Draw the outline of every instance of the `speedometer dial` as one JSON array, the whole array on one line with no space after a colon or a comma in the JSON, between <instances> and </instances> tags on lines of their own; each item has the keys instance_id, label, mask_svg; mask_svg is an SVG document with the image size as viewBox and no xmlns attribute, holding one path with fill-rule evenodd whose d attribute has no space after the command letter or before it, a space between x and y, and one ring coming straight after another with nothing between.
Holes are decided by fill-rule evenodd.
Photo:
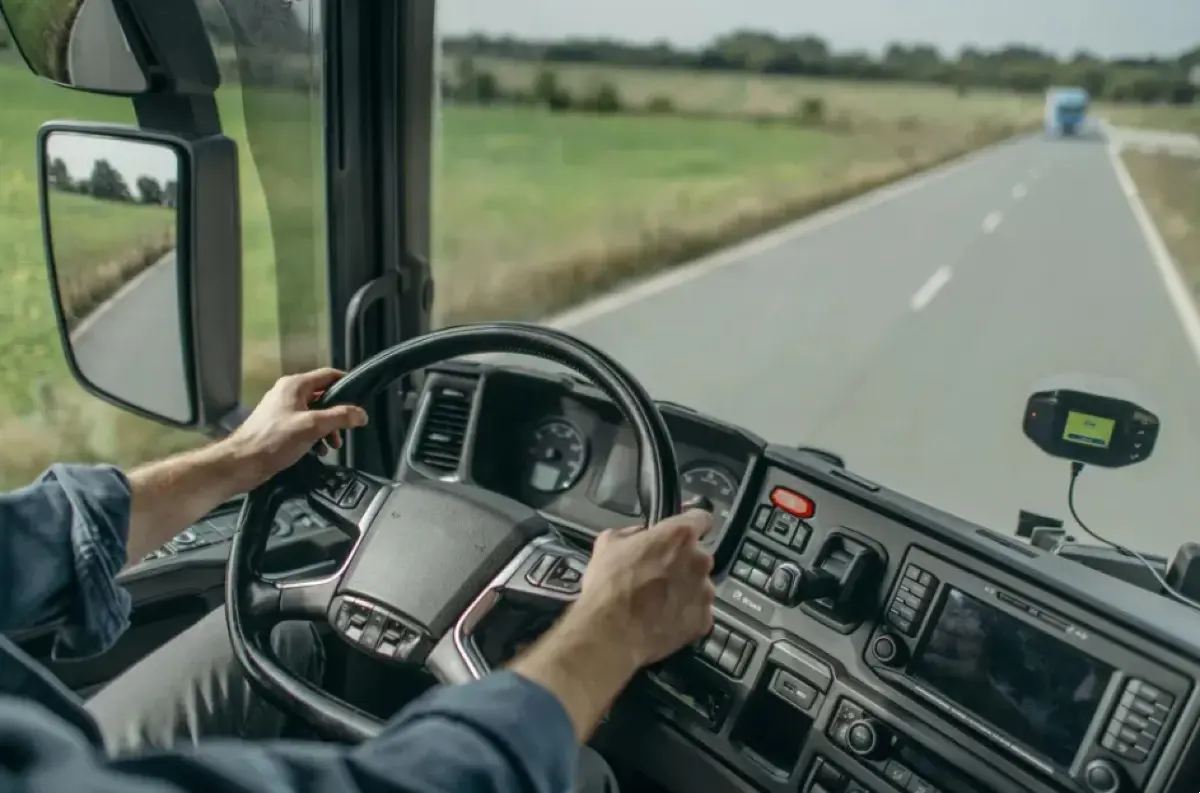
<instances>
[{"instance_id":1,"label":"speedometer dial","mask_svg":"<svg viewBox=\"0 0 1200 793\"><path fill-rule=\"evenodd\" d=\"M588 449L587 438L572 423L561 419L551 419L540 424L531 431L527 453L526 482L531 489L545 493L555 493L565 491L576 484L584 471L588 460Z\"/></svg>"},{"instance_id":2,"label":"speedometer dial","mask_svg":"<svg viewBox=\"0 0 1200 793\"><path fill-rule=\"evenodd\" d=\"M684 468L681 477L684 502L703 495L712 503L715 522L719 527L729 518L738 485L735 477L723 467L715 464L703 463Z\"/></svg>"}]
</instances>

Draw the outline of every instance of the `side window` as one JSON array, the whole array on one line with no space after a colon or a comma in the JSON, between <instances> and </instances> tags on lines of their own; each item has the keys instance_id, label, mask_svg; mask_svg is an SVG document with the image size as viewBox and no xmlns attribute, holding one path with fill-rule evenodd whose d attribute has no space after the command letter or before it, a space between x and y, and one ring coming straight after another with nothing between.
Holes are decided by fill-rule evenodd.
<instances>
[{"instance_id":1,"label":"side window","mask_svg":"<svg viewBox=\"0 0 1200 793\"><path fill-rule=\"evenodd\" d=\"M58 338L48 282L39 213L35 135L41 124L52 119L75 119L88 122L137 123L129 99L94 95L61 88L32 76L16 52L0 22L0 96L4 97L0 114L0 260L7 288L0 291L0 336L5 362L0 371L0 488L8 489L27 483L53 462L107 462L129 467L198 445L208 440L200 434L173 430L117 409L87 394L70 376ZM239 143L243 223L243 325L246 341L243 358L243 403L254 404L282 371L276 259L272 227L254 158L248 150L241 87L232 82L219 90L218 100L226 133ZM303 199L303 220L310 228L319 228L322 207ZM315 332L300 343L314 361L325 360L313 339L324 338ZM303 109L311 92L299 92L294 103ZM137 356L136 345L113 354Z\"/></svg>"}]
</instances>

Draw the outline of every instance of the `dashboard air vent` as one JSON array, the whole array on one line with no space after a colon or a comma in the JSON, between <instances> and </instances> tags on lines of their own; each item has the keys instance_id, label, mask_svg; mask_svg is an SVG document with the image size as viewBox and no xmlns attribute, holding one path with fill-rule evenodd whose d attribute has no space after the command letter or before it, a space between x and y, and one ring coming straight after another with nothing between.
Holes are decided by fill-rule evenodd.
<instances>
[{"instance_id":1,"label":"dashboard air vent","mask_svg":"<svg viewBox=\"0 0 1200 793\"><path fill-rule=\"evenodd\" d=\"M438 386L432 392L414 457L417 462L438 473L451 474L457 471L462 455L471 409L472 395L469 390L448 386Z\"/></svg>"}]
</instances>

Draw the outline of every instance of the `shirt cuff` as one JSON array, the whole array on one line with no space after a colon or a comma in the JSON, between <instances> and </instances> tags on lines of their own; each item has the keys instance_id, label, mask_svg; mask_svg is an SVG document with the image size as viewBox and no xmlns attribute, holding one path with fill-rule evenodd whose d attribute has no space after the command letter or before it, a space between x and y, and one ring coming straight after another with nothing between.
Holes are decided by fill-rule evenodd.
<instances>
[{"instance_id":1,"label":"shirt cuff","mask_svg":"<svg viewBox=\"0 0 1200 793\"><path fill-rule=\"evenodd\" d=\"M123 472L110 465L89 466L56 464L47 471L42 480L57 482L70 505L71 518L70 539L73 557L74 581L70 593L67 624L58 632L53 650L54 660L79 659L102 653L111 647L128 626L131 607L131 596L114 580L125 564L132 495L129 482Z\"/></svg>"},{"instance_id":2,"label":"shirt cuff","mask_svg":"<svg viewBox=\"0 0 1200 793\"><path fill-rule=\"evenodd\" d=\"M439 688L404 711L392 728L402 727L424 718L442 718L460 722L483 735L512 761L515 769L528 783L527 789L541 791L567 791L573 787L579 746L572 722L558 698L544 687L511 671L503 670L468 684Z\"/></svg>"}]
</instances>

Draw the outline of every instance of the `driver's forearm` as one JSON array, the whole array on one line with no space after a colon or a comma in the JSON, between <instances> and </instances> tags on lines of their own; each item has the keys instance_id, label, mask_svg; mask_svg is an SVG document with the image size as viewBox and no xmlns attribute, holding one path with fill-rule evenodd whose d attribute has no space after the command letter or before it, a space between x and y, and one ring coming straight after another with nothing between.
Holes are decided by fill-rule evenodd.
<instances>
[{"instance_id":1,"label":"driver's forearm","mask_svg":"<svg viewBox=\"0 0 1200 793\"><path fill-rule=\"evenodd\" d=\"M512 671L539 684L553 693L564 707L581 743L588 740L604 715L638 669L638 662L622 638L620 626L611 624L608 617L595 611L586 612L575 606L525 653L511 664Z\"/></svg>"},{"instance_id":2,"label":"driver's forearm","mask_svg":"<svg viewBox=\"0 0 1200 793\"><path fill-rule=\"evenodd\" d=\"M223 502L245 491L251 484L253 468L227 440L219 442L160 461L141 466L128 474L132 494L131 513L127 546L127 562L133 564L186 529Z\"/></svg>"}]
</instances>

